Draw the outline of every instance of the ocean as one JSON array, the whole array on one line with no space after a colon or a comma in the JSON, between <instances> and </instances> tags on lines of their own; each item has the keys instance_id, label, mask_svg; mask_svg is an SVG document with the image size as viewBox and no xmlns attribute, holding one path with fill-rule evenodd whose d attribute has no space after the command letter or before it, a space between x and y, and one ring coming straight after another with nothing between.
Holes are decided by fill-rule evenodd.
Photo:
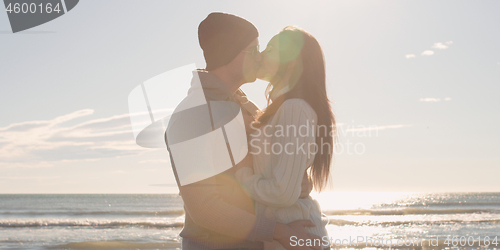
<instances>
[{"instance_id":1,"label":"ocean","mask_svg":"<svg viewBox=\"0 0 500 250\"><path fill-rule=\"evenodd\" d=\"M181 240L178 235L183 225L184 216L182 199L177 194L0 194L0 249L174 249L181 248ZM328 226L329 240L333 248L361 249L365 248L420 249L500 249L500 193L411 193L377 192L331 192L312 195L320 202L323 212L331 219Z\"/></svg>"}]
</instances>

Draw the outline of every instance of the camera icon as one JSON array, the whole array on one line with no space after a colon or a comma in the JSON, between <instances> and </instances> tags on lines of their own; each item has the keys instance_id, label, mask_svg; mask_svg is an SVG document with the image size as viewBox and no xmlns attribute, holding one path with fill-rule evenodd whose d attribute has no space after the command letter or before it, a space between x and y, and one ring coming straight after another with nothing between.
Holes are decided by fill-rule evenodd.
<instances>
[{"instance_id":1,"label":"camera icon","mask_svg":"<svg viewBox=\"0 0 500 250\"><path fill-rule=\"evenodd\" d=\"M227 101L214 101L208 100L194 64L192 64L163 73L148 80L135 88L129 95L129 112L136 143L142 147L155 148L168 148L171 155L171 163L178 182L182 186L200 181L228 170L244 159L248 152L247 136L242 111L238 103ZM183 92L188 95L179 95L179 88ZM171 108L173 103L177 103L175 108Z\"/></svg>"}]
</instances>

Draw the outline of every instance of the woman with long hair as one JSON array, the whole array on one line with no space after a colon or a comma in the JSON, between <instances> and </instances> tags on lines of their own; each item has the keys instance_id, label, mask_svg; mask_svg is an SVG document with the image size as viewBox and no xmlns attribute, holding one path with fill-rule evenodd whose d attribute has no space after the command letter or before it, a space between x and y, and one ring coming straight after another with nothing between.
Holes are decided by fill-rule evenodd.
<instances>
[{"instance_id":1,"label":"woman with long hair","mask_svg":"<svg viewBox=\"0 0 500 250\"><path fill-rule=\"evenodd\" d=\"M249 139L249 150L252 155L252 167L242 167L236 172L236 176L253 198L257 210L262 210L265 215L282 223L287 223L299 220L311 220L316 226L305 229L310 233L323 238L322 242L313 242L317 246L328 247L328 237L325 227L328 219L321 212L318 202L310 197L300 198L302 178L310 178L316 191L323 191L329 180L331 162L336 135L335 118L332 112L326 90L325 64L322 50L317 40L308 32L293 26L288 26L272 38L263 52L261 66L257 74L258 78L269 82L266 92L268 105L251 126L254 130ZM265 245L265 249L285 249L277 241Z\"/></svg>"}]
</instances>

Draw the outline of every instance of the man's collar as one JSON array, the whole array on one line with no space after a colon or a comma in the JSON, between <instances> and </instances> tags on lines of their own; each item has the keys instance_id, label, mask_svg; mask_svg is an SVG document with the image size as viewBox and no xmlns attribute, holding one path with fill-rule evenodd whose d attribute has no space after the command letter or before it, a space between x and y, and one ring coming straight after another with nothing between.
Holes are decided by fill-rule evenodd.
<instances>
[{"instance_id":1,"label":"man's collar","mask_svg":"<svg viewBox=\"0 0 500 250\"><path fill-rule=\"evenodd\" d=\"M232 93L226 84L220 79L216 76L212 74L207 71L198 69L192 73L194 74L198 74L198 76L206 96L213 100L226 100L231 97L232 97L234 93Z\"/></svg>"},{"instance_id":2,"label":"man's collar","mask_svg":"<svg viewBox=\"0 0 500 250\"><path fill-rule=\"evenodd\" d=\"M204 95L211 100L228 100L232 99L237 102L255 118L258 113L259 109L253 102L249 100L244 92L239 88L237 89L235 93L232 93L224 82L216 76L204 70L197 70L192 72L194 73L193 81L198 80L198 78L203 88ZM192 82L192 88L194 87Z\"/></svg>"}]
</instances>

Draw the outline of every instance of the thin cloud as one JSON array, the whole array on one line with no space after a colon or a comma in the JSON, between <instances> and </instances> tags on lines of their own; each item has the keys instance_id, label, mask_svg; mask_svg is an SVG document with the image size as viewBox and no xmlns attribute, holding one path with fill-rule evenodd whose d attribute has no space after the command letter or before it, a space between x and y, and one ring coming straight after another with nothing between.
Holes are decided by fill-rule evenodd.
<instances>
[{"instance_id":1,"label":"thin cloud","mask_svg":"<svg viewBox=\"0 0 500 250\"><path fill-rule=\"evenodd\" d=\"M36 176L28 177L25 176L21 177L0 177L0 179L9 180L38 180L38 181L42 180L51 179L56 179L61 177L59 176L44 176L46 177L40 176Z\"/></svg>"},{"instance_id":2,"label":"thin cloud","mask_svg":"<svg viewBox=\"0 0 500 250\"><path fill-rule=\"evenodd\" d=\"M150 184L149 186L164 187L178 187L177 184L173 183L168 183L166 184Z\"/></svg>"},{"instance_id":3,"label":"thin cloud","mask_svg":"<svg viewBox=\"0 0 500 250\"><path fill-rule=\"evenodd\" d=\"M0 128L0 132L7 131L12 131L10 132L16 131L21 132L30 130L35 129L41 127L51 127L63 123L67 121L86 116L93 114L94 111L90 109L85 109L83 110L76 111L69 114L57 117L54 119L46 121L31 121L16 123L11 124L6 127Z\"/></svg>"},{"instance_id":4,"label":"thin cloud","mask_svg":"<svg viewBox=\"0 0 500 250\"><path fill-rule=\"evenodd\" d=\"M420 98L419 101L422 102L439 102L443 99L439 98ZM453 99L449 97L447 97L442 100L446 101L450 101Z\"/></svg>"},{"instance_id":5,"label":"thin cloud","mask_svg":"<svg viewBox=\"0 0 500 250\"><path fill-rule=\"evenodd\" d=\"M129 129L130 127L130 118L129 114L124 114L120 115L117 115L106 118L96 119L84 122L73 127L75 128L86 129L95 129L99 130L110 129L115 129L119 128L122 129L124 128Z\"/></svg>"},{"instance_id":6,"label":"thin cloud","mask_svg":"<svg viewBox=\"0 0 500 250\"><path fill-rule=\"evenodd\" d=\"M149 164L166 163L170 163L170 160L162 159L152 159L150 160L145 160L139 161L139 164Z\"/></svg>"},{"instance_id":7,"label":"thin cloud","mask_svg":"<svg viewBox=\"0 0 500 250\"><path fill-rule=\"evenodd\" d=\"M441 50L448 49L451 44L453 44L453 41L448 41L443 43L441 42L437 42L433 44L432 48ZM422 56L431 56L435 54L436 53L432 50L426 50L421 53ZM416 54L408 54L404 56L408 59L413 58L417 57L414 55Z\"/></svg>"},{"instance_id":8,"label":"thin cloud","mask_svg":"<svg viewBox=\"0 0 500 250\"><path fill-rule=\"evenodd\" d=\"M418 101L425 102L438 102L442 100L439 98L420 98L420 100Z\"/></svg>"},{"instance_id":9,"label":"thin cloud","mask_svg":"<svg viewBox=\"0 0 500 250\"><path fill-rule=\"evenodd\" d=\"M136 145L130 126L130 119L128 114L112 116L107 118L91 119L72 126L64 125L68 121L92 115L94 111L90 109L85 109L44 121L30 121L12 124L0 128L0 167L47 167L52 166L54 162L69 161L96 160L121 156L136 155L146 150Z\"/></svg>"},{"instance_id":10,"label":"thin cloud","mask_svg":"<svg viewBox=\"0 0 500 250\"><path fill-rule=\"evenodd\" d=\"M350 132L369 131L377 131L389 129L395 129L407 127L411 127L413 125L407 124L399 124L395 125L391 125L381 126L374 125L366 127L356 128L352 128L346 129L346 132Z\"/></svg>"},{"instance_id":11,"label":"thin cloud","mask_svg":"<svg viewBox=\"0 0 500 250\"><path fill-rule=\"evenodd\" d=\"M423 52L422 53L421 55L425 56L429 56L434 55L434 51L431 50L427 50Z\"/></svg>"},{"instance_id":12,"label":"thin cloud","mask_svg":"<svg viewBox=\"0 0 500 250\"><path fill-rule=\"evenodd\" d=\"M432 48L439 49L447 49L448 47L448 46L440 42L436 43L435 42L433 46L432 47Z\"/></svg>"},{"instance_id":13,"label":"thin cloud","mask_svg":"<svg viewBox=\"0 0 500 250\"><path fill-rule=\"evenodd\" d=\"M35 163L31 162L27 163L13 162L0 162L0 168L47 168L52 167L55 165L53 163L49 163L49 162L44 161L42 162L37 162Z\"/></svg>"},{"instance_id":14,"label":"thin cloud","mask_svg":"<svg viewBox=\"0 0 500 250\"><path fill-rule=\"evenodd\" d=\"M125 171L121 170L118 170L111 172L111 174L129 174Z\"/></svg>"}]
</instances>

